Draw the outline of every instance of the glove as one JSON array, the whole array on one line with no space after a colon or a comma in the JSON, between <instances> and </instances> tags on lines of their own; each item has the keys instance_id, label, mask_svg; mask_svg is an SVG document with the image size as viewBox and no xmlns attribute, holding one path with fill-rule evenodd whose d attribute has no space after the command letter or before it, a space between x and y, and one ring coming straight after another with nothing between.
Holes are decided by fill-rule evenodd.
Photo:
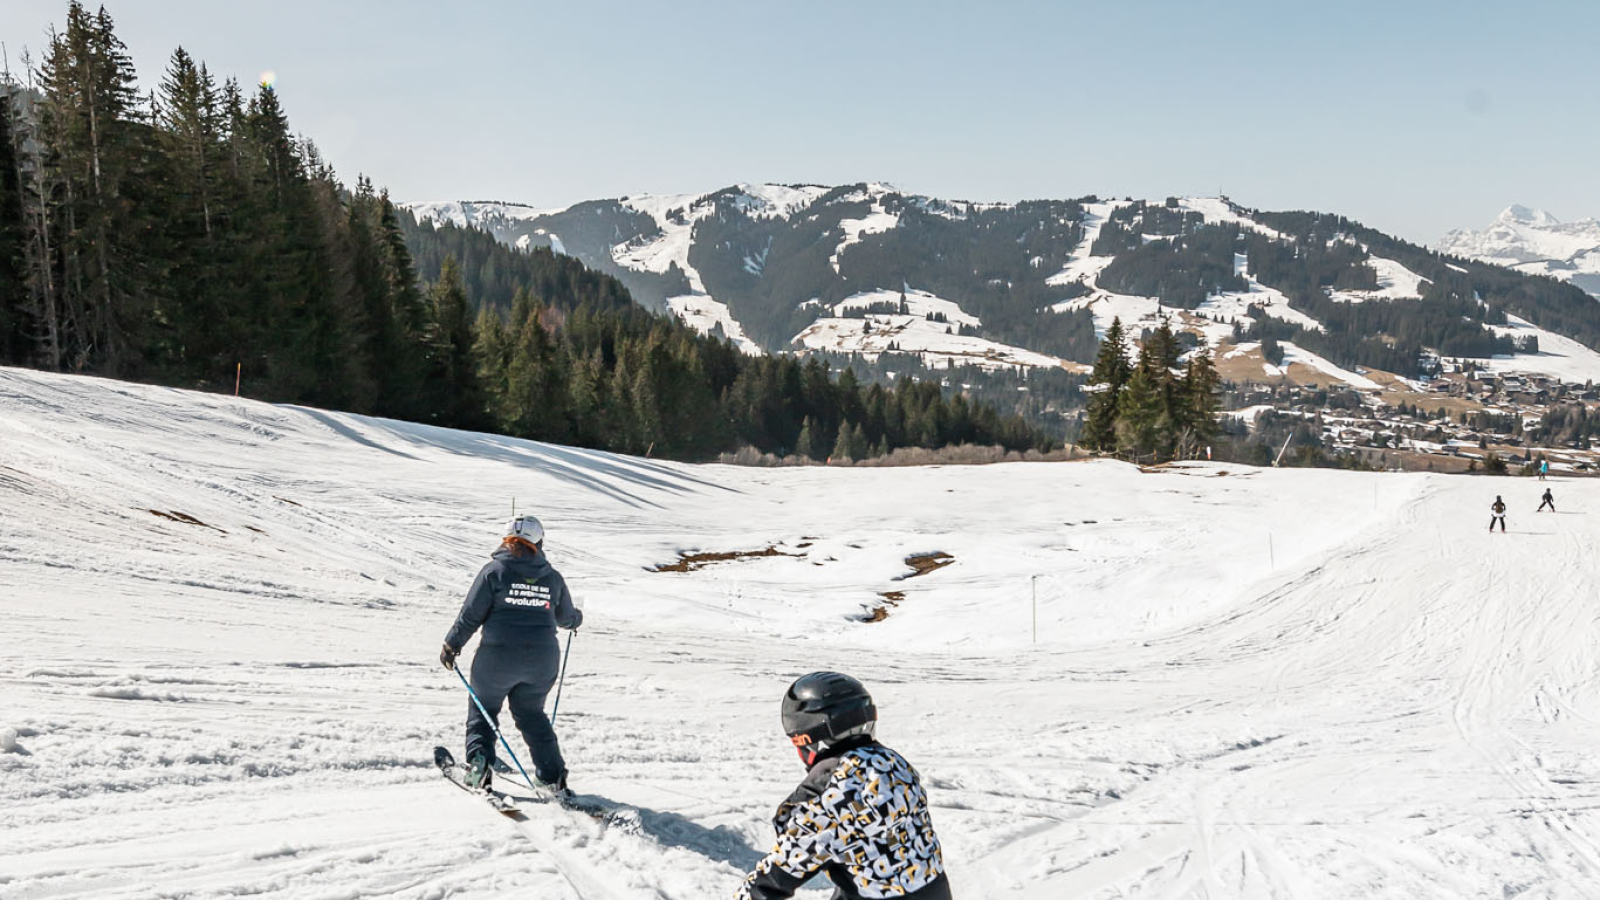
<instances>
[{"instance_id":1,"label":"glove","mask_svg":"<svg viewBox=\"0 0 1600 900\"><path fill-rule=\"evenodd\" d=\"M455 670L455 665L456 659L459 653L459 649L453 648L446 643L442 647L439 659L444 668L451 671Z\"/></svg>"},{"instance_id":2,"label":"glove","mask_svg":"<svg viewBox=\"0 0 1600 900\"><path fill-rule=\"evenodd\" d=\"M568 630L576 631L581 625L583 621L583 613L581 609L574 609L575 620Z\"/></svg>"}]
</instances>

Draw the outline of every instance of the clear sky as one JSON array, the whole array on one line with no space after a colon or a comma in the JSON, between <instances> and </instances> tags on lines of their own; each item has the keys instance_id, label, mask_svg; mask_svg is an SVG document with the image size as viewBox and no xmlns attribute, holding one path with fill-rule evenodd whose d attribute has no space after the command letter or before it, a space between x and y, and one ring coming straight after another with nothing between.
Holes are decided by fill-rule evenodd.
<instances>
[{"instance_id":1,"label":"clear sky","mask_svg":"<svg viewBox=\"0 0 1600 900\"><path fill-rule=\"evenodd\" d=\"M271 70L294 128L312 137L347 181L365 172L399 199L507 199L547 206L641 192L702 192L742 181L837 183L875 180L950 199L1009 200L1041 197L1227 195L1251 207L1333 211L1427 244L1452 227L1481 227L1513 201L1545 208L1564 220L1600 215L1600 1L1518 2L1099 0L1092 2L842 2L531 0L279 0L257 3L210 0L114 0L107 5L149 88L178 44L218 72L249 82ZM19 48L41 49L46 28L65 19L65 0L4 0L0 31L15 67Z\"/></svg>"}]
</instances>

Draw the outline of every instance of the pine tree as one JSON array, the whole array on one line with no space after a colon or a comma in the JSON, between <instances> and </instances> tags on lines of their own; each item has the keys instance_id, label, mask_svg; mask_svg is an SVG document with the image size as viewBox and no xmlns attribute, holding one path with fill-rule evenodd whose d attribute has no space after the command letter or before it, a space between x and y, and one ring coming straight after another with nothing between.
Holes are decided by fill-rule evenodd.
<instances>
[{"instance_id":1,"label":"pine tree","mask_svg":"<svg viewBox=\"0 0 1600 900\"><path fill-rule=\"evenodd\" d=\"M637 452L651 456L654 447L663 437L661 408L657 386L656 357L646 348L641 354L641 365L634 377L632 392L635 432L634 445Z\"/></svg>"},{"instance_id":2,"label":"pine tree","mask_svg":"<svg viewBox=\"0 0 1600 900\"><path fill-rule=\"evenodd\" d=\"M837 438L829 457L831 461L849 462L854 459L852 452L853 445L852 440L852 424L846 421L839 426Z\"/></svg>"},{"instance_id":3,"label":"pine tree","mask_svg":"<svg viewBox=\"0 0 1600 900\"><path fill-rule=\"evenodd\" d=\"M849 442L851 459L864 459L869 457L871 448L860 422L854 424L850 430L850 437Z\"/></svg>"},{"instance_id":4,"label":"pine tree","mask_svg":"<svg viewBox=\"0 0 1600 900\"><path fill-rule=\"evenodd\" d=\"M1083 445L1093 450L1108 451L1115 449L1118 443L1116 427L1121 395L1131 375L1124 329L1119 318L1114 318L1101 343L1089 381L1097 389L1088 402L1084 427L1079 440Z\"/></svg>"},{"instance_id":5,"label":"pine tree","mask_svg":"<svg viewBox=\"0 0 1600 900\"><path fill-rule=\"evenodd\" d=\"M563 353L567 357L568 387L567 409L572 423L570 438L581 443L586 443L594 440L594 424L598 419L602 401L603 377L603 362L597 349L586 359L571 357L569 353Z\"/></svg>"},{"instance_id":6,"label":"pine tree","mask_svg":"<svg viewBox=\"0 0 1600 900\"><path fill-rule=\"evenodd\" d=\"M456 261L451 258L446 260L440 281L433 288L434 317L437 325L434 343L434 384L438 390L431 416L440 423L468 428L481 427L482 397L476 377L477 365L472 353L475 342L472 313Z\"/></svg>"},{"instance_id":7,"label":"pine tree","mask_svg":"<svg viewBox=\"0 0 1600 900\"><path fill-rule=\"evenodd\" d=\"M14 142L12 123L14 112L11 87L0 80L0 364L12 365L28 363L34 351L32 314L27 272L27 233L22 174Z\"/></svg>"},{"instance_id":8,"label":"pine tree","mask_svg":"<svg viewBox=\"0 0 1600 900\"><path fill-rule=\"evenodd\" d=\"M92 17L76 0L69 5L66 29L53 35L39 74L45 98L41 120L41 141L51 149L44 157L44 188L53 203L61 303L51 309L48 327L60 337L50 365L80 370L99 364L101 370L113 376L135 363L131 336L144 321L140 301L144 296L136 239L149 233L140 223L127 195L140 176L139 127L133 66L104 9Z\"/></svg>"},{"instance_id":9,"label":"pine tree","mask_svg":"<svg viewBox=\"0 0 1600 900\"><path fill-rule=\"evenodd\" d=\"M483 395L486 414L491 425L499 429L506 429L514 416L508 381L512 350L512 343L500 313L487 307L481 307L474 328L476 339L473 350L478 384Z\"/></svg>"},{"instance_id":10,"label":"pine tree","mask_svg":"<svg viewBox=\"0 0 1600 900\"><path fill-rule=\"evenodd\" d=\"M810 416L805 416L802 426L794 451L796 455L811 459L817 459L819 454L813 421Z\"/></svg>"},{"instance_id":11,"label":"pine tree","mask_svg":"<svg viewBox=\"0 0 1600 900\"><path fill-rule=\"evenodd\" d=\"M1198 440L1209 440L1221 431L1216 417L1221 405L1218 393L1220 379L1208 351L1200 350L1191 356L1184 380L1183 387L1187 408L1185 423Z\"/></svg>"},{"instance_id":12,"label":"pine tree","mask_svg":"<svg viewBox=\"0 0 1600 900\"><path fill-rule=\"evenodd\" d=\"M1156 451L1161 440L1165 417L1159 373L1151 353L1147 347L1141 351L1138 361L1118 401L1116 425L1116 445L1121 452L1136 455L1145 455Z\"/></svg>"},{"instance_id":13,"label":"pine tree","mask_svg":"<svg viewBox=\"0 0 1600 900\"><path fill-rule=\"evenodd\" d=\"M226 303L225 262L217 211L223 152L222 137L223 115L214 79L180 47L173 55L160 88L157 127L158 144L162 152L163 246L165 294L171 305L162 315L171 330L158 354L158 363L203 381L209 377L222 380L237 340Z\"/></svg>"}]
</instances>

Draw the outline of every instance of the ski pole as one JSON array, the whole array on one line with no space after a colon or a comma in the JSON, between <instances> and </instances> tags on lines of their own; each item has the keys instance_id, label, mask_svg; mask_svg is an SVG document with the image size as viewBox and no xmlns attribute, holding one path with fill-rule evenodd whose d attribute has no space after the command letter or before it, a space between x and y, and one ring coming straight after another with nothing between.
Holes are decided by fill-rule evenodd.
<instances>
[{"instance_id":1,"label":"ski pole","mask_svg":"<svg viewBox=\"0 0 1600 900\"><path fill-rule=\"evenodd\" d=\"M556 693L550 718L551 724L553 729L558 710L565 673L571 649L572 639L576 629L569 631Z\"/></svg>"},{"instance_id":2,"label":"ski pole","mask_svg":"<svg viewBox=\"0 0 1600 900\"><path fill-rule=\"evenodd\" d=\"M514 752L498 728L493 717L489 715L478 696L459 668L453 669L468 691L473 702L485 719L503 747L516 765L526 783L531 787L534 782L528 775Z\"/></svg>"}]
</instances>

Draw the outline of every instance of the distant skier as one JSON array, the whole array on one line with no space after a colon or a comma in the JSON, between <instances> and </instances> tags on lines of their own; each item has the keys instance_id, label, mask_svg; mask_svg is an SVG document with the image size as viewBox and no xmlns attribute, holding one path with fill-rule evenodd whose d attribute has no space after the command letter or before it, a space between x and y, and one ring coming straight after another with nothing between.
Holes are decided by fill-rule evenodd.
<instances>
[{"instance_id":1,"label":"distant skier","mask_svg":"<svg viewBox=\"0 0 1600 900\"><path fill-rule=\"evenodd\" d=\"M1506 529L1505 519L1506 507L1501 496L1497 495L1496 501L1491 505L1492 513L1491 522L1489 529L1492 533L1497 520L1499 523L1501 531L1503 534Z\"/></svg>"},{"instance_id":2,"label":"distant skier","mask_svg":"<svg viewBox=\"0 0 1600 900\"><path fill-rule=\"evenodd\" d=\"M561 651L556 635L556 626L575 630L582 622L582 612L574 607L563 577L550 565L543 552L544 529L536 517L523 514L507 524L501 545L473 582L454 625L445 638L439 661L451 671L463 646L481 626L482 638L472 664L470 681L480 701L498 726L500 709L508 698L513 719L528 745L537 780L552 791L565 792L567 772L552 725L544 711L545 699L557 680ZM469 697L466 731L467 781L474 786L490 786L497 742L490 724Z\"/></svg>"},{"instance_id":3,"label":"distant skier","mask_svg":"<svg viewBox=\"0 0 1600 900\"><path fill-rule=\"evenodd\" d=\"M1553 499L1553 495L1551 489L1547 488L1542 496L1542 502L1537 511L1542 512L1547 506L1553 513L1555 510Z\"/></svg>"},{"instance_id":4,"label":"distant skier","mask_svg":"<svg viewBox=\"0 0 1600 900\"><path fill-rule=\"evenodd\" d=\"M780 805L773 820L778 840L772 852L759 862L735 895L735 900L779 900L790 897L819 870L825 871L836 887L834 900L895 897L910 900L951 900L939 841L932 827L925 793L916 772L900 754L874 741L876 709L865 687L856 679L835 672L814 672L792 683L782 702L782 723L809 772L798 788Z\"/></svg>"},{"instance_id":5,"label":"distant skier","mask_svg":"<svg viewBox=\"0 0 1600 900\"><path fill-rule=\"evenodd\" d=\"M1549 464L1547 459L1541 459L1538 474L1539 480L1544 481L1549 471Z\"/></svg>"}]
</instances>

